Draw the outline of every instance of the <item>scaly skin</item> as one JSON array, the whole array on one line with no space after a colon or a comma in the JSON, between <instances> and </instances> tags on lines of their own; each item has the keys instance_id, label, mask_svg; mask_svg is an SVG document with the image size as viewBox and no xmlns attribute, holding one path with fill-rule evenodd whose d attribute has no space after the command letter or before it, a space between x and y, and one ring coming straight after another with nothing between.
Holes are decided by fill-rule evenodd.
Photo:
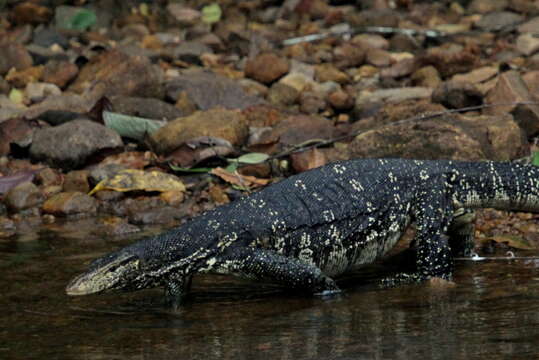
<instances>
[{"instance_id":1,"label":"scaly skin","mask_svg":"<svg viewBox=\"0 0 539 360\"><path fill-rule=\"evenodd\" d=\"M474 216L467 209L490 207L499 209L539 211L539 168L515 163L436 161L424 161L397 159L363 159L335 163L291 177L235 202L217 208L193 219L184 225L154 237L145 239L95 261L87 272L72 280L66 290L69 295L83 295L111 289L134 290L164 285L168 300L177 305L189 289L192 276L197 273L231 274L257 280L268 281L315 294L326 294L339 291L333 277L373 262L388 252L396 243L412 220L417 224L415 243L417 272L395 276L390 283L420 281L432 277L451 278L452 270L451 245L454 249L464 242L468 248L473 236L473 226L468 223Z\"/></svg>"}]
</instances>

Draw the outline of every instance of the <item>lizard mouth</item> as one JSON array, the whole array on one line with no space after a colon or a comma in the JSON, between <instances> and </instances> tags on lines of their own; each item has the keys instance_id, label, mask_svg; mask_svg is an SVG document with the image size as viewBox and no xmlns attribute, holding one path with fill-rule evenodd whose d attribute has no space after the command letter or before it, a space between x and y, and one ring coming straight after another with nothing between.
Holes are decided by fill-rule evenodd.
<instances>
[{"instance_id":1,"label":"lizard mouth","mask_svg":"<svg viewBox=\"0 0 539 360\"><path fill-rule=\"evenodd\" d=\"M117 288L124 277L138 268L139 261L137 257L129 254L125 254L117 257L110 261L86 272L76 277L70 281L66 288L67 295L74 296L93 294L102 292L106 290Z\"/></svg>"}]
</instances>

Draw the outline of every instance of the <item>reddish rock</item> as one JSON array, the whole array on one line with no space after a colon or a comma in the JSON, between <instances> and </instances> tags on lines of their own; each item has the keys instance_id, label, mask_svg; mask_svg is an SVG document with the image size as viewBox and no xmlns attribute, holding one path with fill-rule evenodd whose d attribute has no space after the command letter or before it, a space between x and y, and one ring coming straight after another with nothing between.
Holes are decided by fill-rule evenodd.
<instances>
[{"instance_id":1,"label":"reddish rock","mask_svg":"<svg viewBox=\"0 0 539 360\"><path fill-rule=\"evenodd\" d=\"M94 57L80 70L79 74L73 83L69 86L69 90L78 93L82 93L91 90L105 96L120 95L162 98L164 94L164 90L162 85L163 77L162 71L156 66L152 64L148 58L143 56L130 56L117 50L112 50Z\"/></svg>"},{"instance_id":2,"label":"reddish rock","mask_svg":"<svg viewBox=\"0 0 539 360\"><path fill-rule=\"evenodd\" d=\"M341 84L347 83L350 81L350 77L344 72L340 70L331 63L323 63L325 64L320 64L315 67L316 78L318 82L322 83L328 81L332 81Z\"/></svg>"},{"instance_id":3,"label":"reddish rock","mask_svg":"<svg viewBox=\"0 0 539 360\"><path fill-rule=\"evenodd\" d=\"M51 20L53 13L50 7L44 6L37 4L33 1L26 1L16 5L12 10L12 17L14 21L18 24L34 24L47 23Z\"/></svg>"},{"instance_id":4,"label":"reddish rock","mask_svg":"<svg viewBox=\"0 0 539 360\"><path fill-rule=\"evenodd\" d=\"M354 104L354 98L346 92L342 90L338 90L329 94L327 99L331 106L337 110L345 111L353 108Z\"/></svg>"},{"instance_id":5,"label":"reddish rock","mask_svg":"<svg viewBox=\"0 0 539 360\"><path fill-rule=\"evenodd\" d=\"M20 184L8 191L4 200L7 207L13 211L19 211L37 206L41 204L44 200L44 197L40 190L37 187L37 186L30 182L25 182Z\"/></svg>"},{"instance_id":6,"label":"reddish rock","mask_svg":"<svg viewBox=\"0 0 539 360\"><path fill-rule=\"evenodd\" d=\"M300 93L294 87L278 82L272 85L269 90L267 96L267 100L272 104L279 107L284 107L289 106L295 104L299 97Z\"/></svg>"},{"instance_id":7,"label":"reddish rock","mask_svg":"<svg viewBox=\"0 0 539 360\"><path fill-rule=\"evenodd\" d=\"M43 71L43 65L34 66L20 70L13 68L6 74L5 79L14 86L18 88L24 88L28 83L35 82L39 81L42 77Z\"/></svg>"},{"instance_id":8,"label":"reddish rock","mask_svg":"<svg viewBox=\"0 0 539 360\"><path fill-rule=\"evenodd\" d=\"M469 49L457 44L449 43L445 45L428 49L427 53L419 59L420 63L424 65L432 65L438 70L442 77L444 79L458 73L468 72L476 68L479 63L479 56L474 52Z\"/></svg>"},{"instance_id":9,"label":"reddish rock","mask_svg":"<svg viewBox=\"0 0 539 360\"><path fill-rule=\"evenodd\" d=\"M63 88L72 80L77 76L78 72L78 67L74 64L70 62L66 61L50 60L45 66L43 72L42 81L47 83L51 83L56 85L61 88Z\"/></svg>"},{"instance_id":10,"label":"reddish rock","mask_svg":"<svg viewBox=\"0 0 539 360\"><path fill-rule=\"evenodd\" d=\"M493 104L509 104L519 102L536 102L536 100L530 93L525 83L520 76L518 72L514 71L509 71L500 75L496 86L487 93L486 99L486 103ZM515 104L511 105L504 105L488 107L483 110L483 114L497 114L501 115L509 113L513 114L515 119L529 137L539 134L539 106L528 104Z\"/></svg>"},{"instance_id":11,"label":"reddish rock","mask_svg":"<svg viewBox=\"0 0 539 360\"><path fill-rule=\"evenodd\" d=\"M327 159L324 153L318 149L314 148L309 150L294 153L290 155L291 163L292 167L296 173L299 173L325 165L327 163Z\"/></svg>"},{"instance_id":12,"label":"reddish rock","mask_svg":"<svg viewBox=\"0 0 539 360\"><path fill-rule=\"evenodd\" d=\"M95 214L97 210L97 203L95 199L81 192L63 192L52 196L44 203L42 208L45 213L52 214L58 216L63 216L79 214Z\"/></svg>"},{"instance_id":13,"label":"reddish rock","mask_svg":"<svg viewBox=\"0 0 539 360\"><path fill-rule=\"evenodd\" d=\"M272 53L263 53L254 58L247 61L245 68L245 76L256 80L266 84L269 84L275 81L284 75L289 71L289 65L287 60Z\"/></svg>"}]
</instances>

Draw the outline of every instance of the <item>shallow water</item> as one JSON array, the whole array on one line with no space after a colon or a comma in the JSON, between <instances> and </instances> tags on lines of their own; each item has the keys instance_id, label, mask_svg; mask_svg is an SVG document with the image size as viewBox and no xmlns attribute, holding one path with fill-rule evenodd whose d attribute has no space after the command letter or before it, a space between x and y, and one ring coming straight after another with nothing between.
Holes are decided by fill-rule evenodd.
<instances>
[{"instance_id":1,"label":"shallow water","mask_svg":"<svg viewBox=\"0 0 539 360\"><path fill-rule=\"evenodd\" d=\"M347 277L341 284L345 290L342 295L326 299L301 297L280 292L276 288L215 276L195 278L192 298L181 310L174 312L163 307L160 290L69 298L65 295L64 288L69 279L83 270L91 259L140 238L142 234L116 239L106 239L94 234L90 226L51 226L13 238L0 240L0 279L2 315L0 319L0 359L300 359L405 359L421 357L428 359L474 359L539 358L539 260L458 262L455 277L456 287L410 286L381 290L372 284L380 267L365 273ZM519 255L538 256L538 252Z\"/></svg>"}]
</instances>

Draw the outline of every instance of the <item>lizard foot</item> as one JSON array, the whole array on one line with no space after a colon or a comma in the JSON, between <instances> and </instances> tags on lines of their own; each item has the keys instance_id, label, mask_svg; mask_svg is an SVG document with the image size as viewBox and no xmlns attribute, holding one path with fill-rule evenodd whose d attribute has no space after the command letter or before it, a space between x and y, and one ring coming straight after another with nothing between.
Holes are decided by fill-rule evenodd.
<instances>
[{"instance_id":1,"label":"lizard foot","mask_svg":"<svg viewBox=\"0 0 539 360\"><path fill-rule=\"evenodd\" d=\"M379 286L383 288L388 288L395 287L403 285L415 284L420 283L429 279L433 277L416 272L411 273L398 273L392 276L381 279ZM451 275L436 276L445 280L451 280Z\"/></svg>"}]
</instances>

